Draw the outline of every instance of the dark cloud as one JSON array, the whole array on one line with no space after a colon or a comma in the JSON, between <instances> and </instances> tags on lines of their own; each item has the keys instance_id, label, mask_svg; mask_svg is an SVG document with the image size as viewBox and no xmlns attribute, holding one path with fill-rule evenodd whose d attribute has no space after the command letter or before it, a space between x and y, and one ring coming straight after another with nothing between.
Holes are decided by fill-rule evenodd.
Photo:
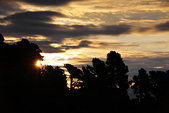
<instances>
[{"instance_id":1,"label":"dark cloud","mask_svg":"<svg viewBox=\"0 0 169 113\"><path fill-rule=\"evenodd\" d=\"M160 1L165 2L169 2L169 0L157 0Z\"/></svg>"},{"instance_id":2,"label":"dark cloud","mask_svg":"<svg viewBox=\"0 0 169 113\"><path fill-rule=\"evenodd\" d=\"M53 5L51 6L56 5L61 5L66 4L72 1L79 1L77 0L16 0L19 1L31 4L38 5Z\"/></svg>"},{"instance_id":3,"label":"dark cloud","mask_svg":"<svg viewBox=\"0 0 169 113\"><path fill-rule=\"evenodd\" d=\"M154 25L154 24L144 27L138 27L134 29L136 30L133 30L133 31L141 33L147 33L145 32L150 33L158 33L166 31L169 31L169 21L165 21L167 22L159 23Z\"/></svg>"},{"instance_id":4,"label":"dark cloud","mask_svg":"<svg viewBox=\"0 0 169 113\"><path fill-rule=\"evenodd\" d=\"M77 25L67 26L67 29L65 29L67 35L71 37L83 36L94 35L118 35L130 33L131 27L131 26L124 24L120 24L118 25L102 25L98 26L92 25ZM74 30L69 30L72 28Z\"/></svg>"},{"instance_id":5,"label":"dark cloud","mask_svg":"<svg viewBox=\"0 0 169 113\"><path fill-rule=\"evenodd\" d=\"M110 47L115 49L116 48L122 48L125 47L123 48L130 47L139 47L141 43L135 42L128 43L124 42L108 42L104 43L106 42L103 42L99 43L99 44L101 48L107 46L105 47Z\"/></svg>"},{"instance_id":6,"label":"dark cloud","mask_svg":"<svg viewBox=\"0 0 169 113\"><path fill-rule=\"evenodd\" d=\"M152 30L152 28L150 27L141 27L139 28L138 28L137 32L141 32L139 33L146 32Z\"/></svg>"},{"instance_id":7,"label":"dark cloud","mask_svg":"<svg viewBox=\"0 0 169 113\"><path fill-rule=\"evenodd\" d=\"M74 49L86 47L93 47L89 45L92 43L91 41L83 40L76 46L62 46L62 48L67 49Z\"/></svg>"},{"instance_id":8,"label":"dark cloud","mask_svg":"<svg viewBox=\"0 0 169 113\"><path fill-rule=\"evenodd\" d=\"M16 6L18 4L15 2L22 2L35 5L51 6L63 5L74 1L84 1L82 0L0 0L1 6L10 5L10 7L5 7L4 6L5 9L9 8L9 10L11 6L12 8L12 6Z\"/></svg>"},{"instance_id":9,"label":"dark cloud","mask_svg":"<svg viewBox=\"0 0 169 113\"><path fill-rule=\"evenodd\" d=\"M25 36L33 36L37 35L50 36L48 35L53 36L51 35L55 32L55 28L59 27L58 26L51 24L47 23L52 21L51 16L63 17L64 15L60 13L48 11L40 11L36 12L32 12L16 13L18 14L11 15L2 19L0 19L0 22L6 21L10 21L8 22L12 23L6 26L1 25L0 28L0 32L3 33L8 36L22 37Z\"/></svg>"},{"instance_id":10,"label":"dark cloud","mask_svg":"<svg viewBox=\"0 0 169 113\"><path fill-rule=\"evenodd\" d=\"M169 31L169 21L167 21L167 22L156 25L155 28L160 31Z\"/></svg>"},{"instance_id":11,"label":"dark cloud","mask_svg":"<svg viewBox=\"0 0 169 113\"><path fill-rule=\"evenodd\" d=\"M33 43L38 44L40 48L41 48L43 52L53 53L64 52L69 49L75 49L87 47L93 47L88 44L94 43L93 42L85 40L83 40L81 41L80 42L77 46L70 46L62 45L62 43L51 41L32 41ZM58 47L53 47L49 44L56 44L54 43L59 44L61 45Z\"/></svg>"},{"instance_id":12,"label":"dark cloud","mask_svg":"<svg viewBox=\"0 0 169 113\"><path fill-rule=\"evenodd\" d=\"M40 6L57 6L67 4L74 1L84 1L82 0L0 0L0 16L5 16L16 13L20 12L24 12L26 10L21 9L20 4L19 6L18 2L22 2L35 5Z\"/></svg>"},{"instance_id":13,"label":"dark cloud","mask_svg":"<svg viewBox=\"0 0 169 113\"><path fill-rule=\"evenodd\" d=\"M118 35L130 33L131 29L131 26L125 24L113 25L102 25L98 26L92 25L60 25L48 23L52 21L51 18L51 16L63 17L65 18L65 16L63 14L55 12L47 11L40 11L38 12L29 12L19 13L3 18L5 19L0 19L0 23L2 21L9 21L12 23L11 24L4 26L5 25L0 25L0 32L8 36L22 37L25 36L32 36L41 35L47 37L52 40L56 41L61 41L65 38L70 37L81 37L91 35Z\"/></svg>"},{"instance_id":14,"label":"dark cloud","mask_svg":"<svg viewBox=\"0 0 169 113\"><path fill-rule=\"evenodd\" d=\"M158 4L159 2L160 8L161 6L164 7L168 7L169 5L169 0L155 0Z\"/></svg>"},{"instance_id":15,"label":"dark cloud","mask_svg":"<svg viewBox=\"0 0 169 113\"><path fill-rule=\"evenodd\" d=\"M84 40L80 42L79 47L88 47L90 43L91 44L93 42L90 41Z\"/></svg>"},{"instance_id":16,"label":"dark cloud","mask_svg":"<svg viewBox=\"0 0 169 113\"><path fill-rule=\"evenodd\" d=\"M7 0L0 0L0 16L5 16L16 12L20 12L24 10L20 9L19 5L15 3L16 2L9 0L11 1Z\"/></svg>"},{"instance_id":17,"label":"dark cloud","mask_svg":"<svg viewBox=\"0 0 169 113\"><path fill-rule=\"evenodd\" d=\"M35 12L31 12L17 13L13 15L11 15L0 20L4 20L11 21L12 24L21 25L26 25L39 23L43 23L47 22L52 21L51 16L65 17L64 16L64 15L60 13L56 12L48 11L39 11Z\"/></svg>"}]
</instances>

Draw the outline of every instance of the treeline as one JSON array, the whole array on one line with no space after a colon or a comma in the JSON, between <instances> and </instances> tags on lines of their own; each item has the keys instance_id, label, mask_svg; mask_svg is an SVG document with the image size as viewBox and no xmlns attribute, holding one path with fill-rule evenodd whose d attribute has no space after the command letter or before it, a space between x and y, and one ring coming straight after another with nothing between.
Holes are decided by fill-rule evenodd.
<instances>
[{"instance_id":1,"label":"treeline","mask_svg":"<svg viewBox=\"0 0 169 113\"><path fill-rule=\"evenodd\" d=\"M51 112L87 113L91 112L95 113L99 112L110 113L122 113L127 112L136 113L149 113L147 112L156 113L161 112L168 109L167 106L169 102L168 100L169 90L169 71L151 71L148 73L143 69L138 70L138 75L134 76L130 82L128 79L128 68L121 57L120 54L114 51L110 51L107 55L106 63L98 58L92 58L92 66L88 65L84 66L80 69L70 64L65 64L64 66L70 74L70 87L68 87L67 82L67 75L65 75L65 70L59 67L45 66L44 65L42 69L36 66L35 65L38 60L43 60L43 56L40 55L41 51L37 44L31 43L27 40L23 39L17 43L11 44L4 43L4 39L2 35L0 35L0 108L0 112L7 113L53 113ZM136 97L138 97L134 99L130 99L128 93L129 87L133 90Z\"/></svg>"}]
</instances>

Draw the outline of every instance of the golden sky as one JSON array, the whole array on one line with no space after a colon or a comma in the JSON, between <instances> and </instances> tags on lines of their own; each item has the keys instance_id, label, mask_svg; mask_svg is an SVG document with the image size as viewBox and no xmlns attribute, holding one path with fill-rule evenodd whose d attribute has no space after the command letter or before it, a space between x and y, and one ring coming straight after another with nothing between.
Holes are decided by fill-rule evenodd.
<instances>
[{"instance_id":1,"label":"golden sky","mask_svg":"<svg viewBox=\"0 0 169 113\"><path fill-rule=\"evenodd\" d=\"M168 69L169 55L169 0L94 0L26 0L0 0L0 31L5 37L6 43L12 43L18 41L23 38L25 38L39 45L43 52L44 60L42 64L46 65L61 66L67 62L80 67L82 65L91 64L92 58L96 57L105 60L106 58L106 54L111 50L119 52L122 56L126 64L128 65L131 72L136 73L132 70L136 70L142 67L148 69Z\"/></svg>"}]
</instances>

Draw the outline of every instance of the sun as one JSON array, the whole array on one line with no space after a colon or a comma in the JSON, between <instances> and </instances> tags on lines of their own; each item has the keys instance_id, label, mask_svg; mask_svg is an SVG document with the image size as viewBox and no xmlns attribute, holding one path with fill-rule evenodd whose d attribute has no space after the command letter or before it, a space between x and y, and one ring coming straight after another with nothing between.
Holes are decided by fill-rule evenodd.
<instances>
[{"instance_id":1,"label":"sun","mask_svg":"<svg viewBox=\"0 0 169 113\"><path fill-rule=\"evenodd\" d=\"M38 67L42 66L42 64L40 60L37 60L36 64L34 64Z\"/></svg>"}]
</instances>

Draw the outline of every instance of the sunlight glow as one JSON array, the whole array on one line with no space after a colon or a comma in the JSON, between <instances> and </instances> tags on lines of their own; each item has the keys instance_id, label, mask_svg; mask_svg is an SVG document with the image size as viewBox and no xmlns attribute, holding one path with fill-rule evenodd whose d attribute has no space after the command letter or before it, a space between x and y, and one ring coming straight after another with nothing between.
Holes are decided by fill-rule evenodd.
<instances>
[{"instance_id":1,"label":"sunlight glow","mask_svg":"<svg viewBox=\"0 0 169 113\"><path fill-rule=\"evenodd\" d=\"M36 64L34 64L38 67L42 66L42 64L40 60L37 60Z\"/></svg>"},{"instance_id":2,"label":"sunlight glow","mask_svg":"<svg viewBox=\"0 0 169 113\"><path fill-rule=\"evenodd\" d=\"M161 66L155 66L157 67L152 67L156 69L161 69L165 67Z\"/></svg>"},{"instance_id":3,"label":"sunlight glow","mask_svg":"<svg viewBox=\"0 0 169 113\"><path fill-rule=\"evenodd\" d=\"M70 57L68 56L63 53L41 53L42 56L44 56L44 60L41 62L43 66L44 65L58 66L62 66L67 63L68 63L68 60L66 60Z\"/></svg>"},{"instance_id":4,"label":"sunlight glow","mask_svg":"<svg viewBox=\"0 0 169 113\"><path fill-rule=\"evenodd\" d=\"M135 85L135 83L133 82L128 86L131 87Z\"/></svg>"},{"instance_id":5,"label":"sunlight glow","mask_svg":"<svg viewBox=\"0 0 169 113\"><path fill-rule=\"evenodd\" d=\"M52 43L52 44L49 45L55 48L62 46L56 43Z\"/></svg>"}]
</instances>

